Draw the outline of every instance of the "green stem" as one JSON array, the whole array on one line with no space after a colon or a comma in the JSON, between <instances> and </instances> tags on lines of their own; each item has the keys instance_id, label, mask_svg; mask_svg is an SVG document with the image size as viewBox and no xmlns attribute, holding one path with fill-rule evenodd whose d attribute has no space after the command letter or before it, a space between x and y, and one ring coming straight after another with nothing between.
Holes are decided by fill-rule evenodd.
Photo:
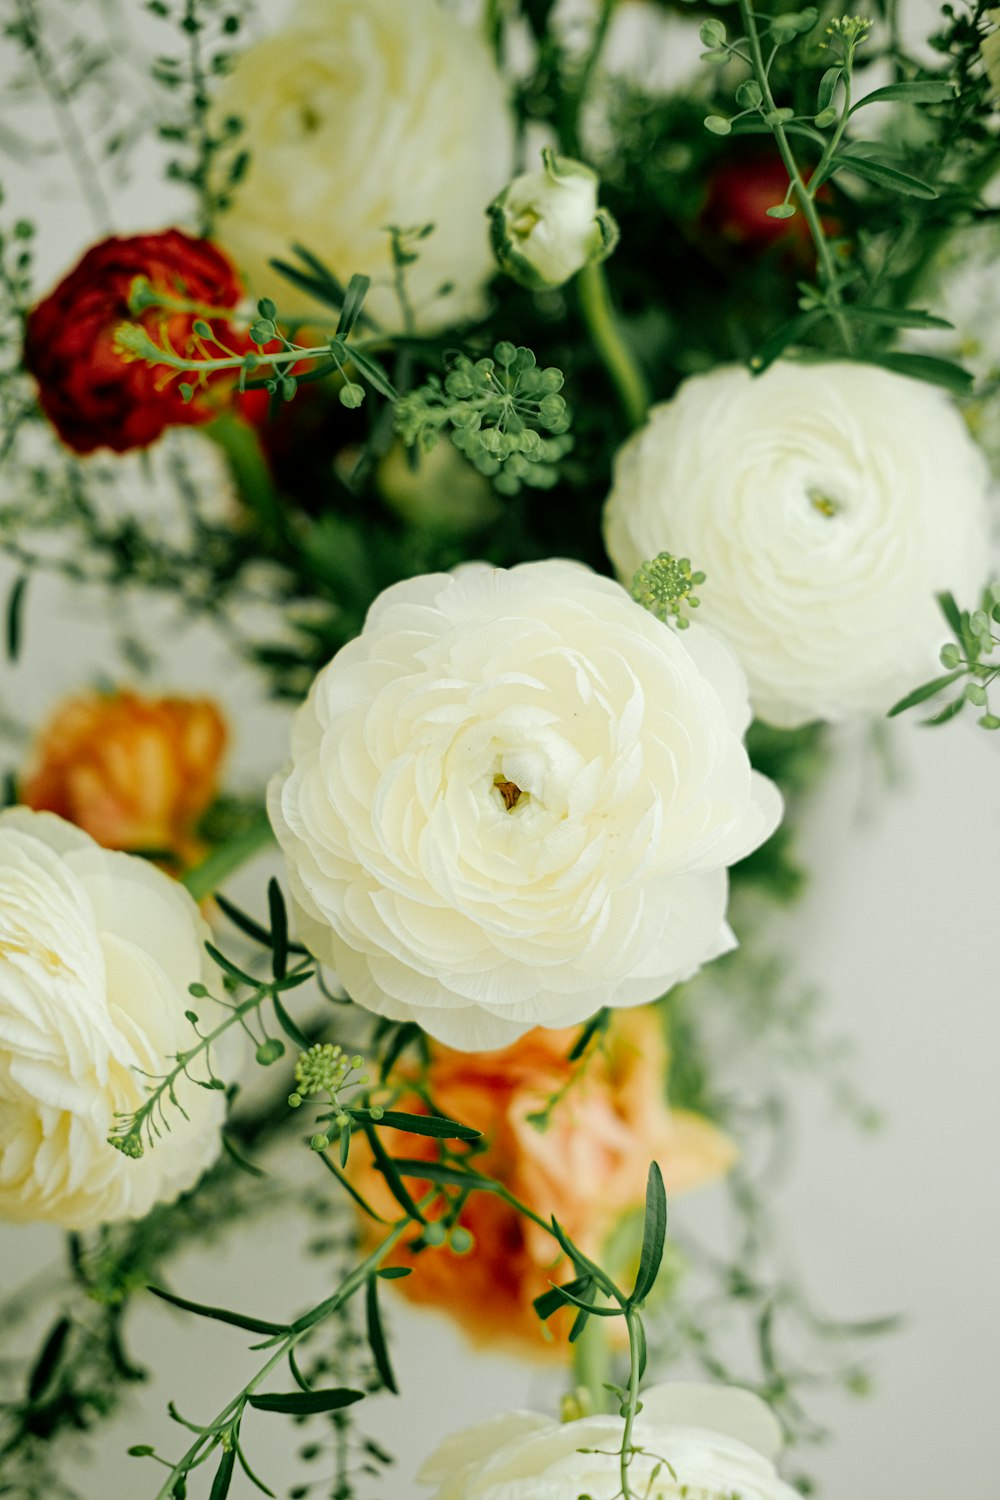
<instances>
[{"instance_id":1,"label":"green stem","mask_svg":"<svg viewBox=\"0 0 1000 1500\"><path fill-rule=\"evenodd\" d=\"M603 263L590 263L579 272L576 282L582 312L593 340L616 390L631 429L637 428L643 422L650 403L650 395L645 378L623 337L612 305Z\"/></svg>"},{"instance_id":2,"label":"green stem","mask_svg":"<svg viewBox=\"0 0 1000 1500\"><path fill-rule=\"evenodd\" d=\"M345 1280L338 1292L291 1327L273 1354L250 1381L209 1424L169 1473L155 1500L173 1500L176 1482L185 1476L198 1463L204 1461L219 1435L241 1416L248 1399L278 1364L283 1361L312 1328L336 1311L363 1285L368 1275L378 1267L385 1256L396 1244L412 1221L408 1215L396 1223L390 1233L375 1249Z\"/></svg>"},{"instance_id":3,"label":"green stem","mask_svg":"<svg viewBox=\"0 0 1000 1500\"><path fill-rule=\"evenodd\" d=\"M640 1315L630 1307L626 1312L626 1322L629 1336L630 1366L628 1397L625 1410L620 1462L621 1500L633 1500L633 1493L628 1482L628 1468L633 1455L632 1432L639 1401L639 1349L641 1336Z\"/></svg>"},{"instance_id":4,"label":"green stem","mask_svg":"<svg viewBox=\"0 0 1000 1500\"><path fill-rule=\"evenodd\" d=\"M814 243L819 266L831 312L846 352L853 353L853 339L848 322L842 311L842 299L836 283L837 272L815 203L800 172L782 122L777 120L771 127L777 145ZM762 114L775 114L776 106L764 61L754 16L749 0L739 0L739 10L750 48L754 74L763 96Z\"/></svg>"},{"instance_id":5,"label":"green stem","mask_svg":"<svg viewBox=\"0 0 1000 1500\"><path fill-rule=\"evenodd\" d=\"M580 1337L572 1344L574 1384L588 1393L594 1412L602 1412L605 1408L607 1396L605 1385L609 1381L611 1372L610 1351L602 1320L591 1318Z\"/></svg>"},{"instance_id":6,"label":"green stem","mask_svg":"<svg viewBox=\"0 0 1000 1500\"><path fill-rule=\"evenodd\" d=\"M227 877L273 840L274 836L266 811L261 808L248 828L214 849L202 862L184 875L182 882L195 900L200 901L211 895Z\"/></svg>"}]
</instances>

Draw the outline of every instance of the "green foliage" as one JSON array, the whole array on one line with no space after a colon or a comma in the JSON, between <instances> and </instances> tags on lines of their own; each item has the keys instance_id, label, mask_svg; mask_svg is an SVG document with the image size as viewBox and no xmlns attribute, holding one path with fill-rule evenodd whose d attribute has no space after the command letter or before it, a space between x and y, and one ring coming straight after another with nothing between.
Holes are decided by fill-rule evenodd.
<instances>
[{"instance_id":1,"label":"green foliage","mask_svg":"<svg viewBox=\"0 0 1000 1500\"><path fill-rule=\"evenodd\" d=\"M444 379L431 374L424 385L404 395L395 406L395 429L405 443L427 452L449 428L454 445L505 495L517 494L523 485L549 489L559 480L558 462L569 452L573 440L566 434L571 421L565 400L559 393L563 384L563 372L553 367L539 369L532 350L503 341L494 346L493 357L476 359L460 354L453 357Z\"/></svg>"},{"instance_id":2,"label":"green foliage","mask_svg":"<svg viewBox=\"0 0 1000 1500\"><path fill-rule=\"evenodd\" d=\"M991 710L989 692L1000 673L1000 636L993 633L993 624L1000 624L1000 587L993 585L985 590L979 608L972 611L960 610L950 592L938 596L942 612L955 637L941 648L940 659L947 672L922 684L900 699L889 711L890 718L923 704L954 687L959 689L956 695L922 722L929 725L938 725L958 716L967 704L985 711L976 719L979 726L989 731L1000 729L1000 715Z\"/></svg>"}]
</instances>

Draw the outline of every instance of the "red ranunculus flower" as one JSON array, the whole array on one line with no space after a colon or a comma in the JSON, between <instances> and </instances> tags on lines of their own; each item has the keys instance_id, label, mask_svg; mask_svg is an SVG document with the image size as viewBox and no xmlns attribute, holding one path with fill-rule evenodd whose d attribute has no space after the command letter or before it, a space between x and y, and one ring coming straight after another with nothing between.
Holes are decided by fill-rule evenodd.
<instances>
[{"instance_id":1,"label":"red ranunculus flower","mask_svg":"<svg viewBox=\"0 0 1000 1500\"><path fill-rule=\"evenodd\" d=\"M768 217L767 208L784 202L788 188L788 174L779 157L745 155L721 163L711 174L701 222L708 230L733 244L755 251L762 251L778 243L787 247L808 245L810 241L809 229L800 210L788 219ZM797 202L793 194L791 203Z\"/></svg>"},{"instance_id":2,"label":"red ranunculus flower","mask_svg":"<svg viewBox=\"0 0 1000 1500\"><path fill-rule=\"evenodd\" d=\"M149 445L171 424L203 424L233 400L237 372L220 371L199 384L194 376L122 356L115 344L115 331L123 321L141 322L155 342L185 356L195 353L193 323L199 314L153 306L136 315L129 311L129 295L136 278L144 278L154 290L214 309L234 309L244 292L232 262L213 244L173 229L125 238L111 237L91 248L76 266L28 316L25 351L26 366L38 381L41 406L65 443L81 454L105 446L120 452ZM251 347L245 332L234 331L224 319L201 316L230 349L241 354ZM179 388L185 381L195 387L192 400L185 402ZM221 351L209 347L209 357Z\"/></svg>"}]
</instances>

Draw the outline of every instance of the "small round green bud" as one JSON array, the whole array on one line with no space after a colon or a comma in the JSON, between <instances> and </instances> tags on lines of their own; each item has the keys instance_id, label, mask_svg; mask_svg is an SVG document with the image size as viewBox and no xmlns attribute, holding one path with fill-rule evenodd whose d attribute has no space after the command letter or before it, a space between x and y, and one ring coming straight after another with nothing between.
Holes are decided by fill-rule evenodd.
<instances>
[{"instance_id":1,"label":"small round green bud","mask_svg":"<svg viewBox=\"0 0 1000 1500\"><path fill-rule=\"evenodd\" d=\"M381 1120L384 1114L384 1110L381 1106L373 1105L370 1110L371 1118L376 1121Z\"/></svg>"},{"instance_id":2,"label":"small round green bud","mask_svg":"<svg viewBox=\"0 0 1000 1500\"><path fill-rule=\"evenodd\" d=\"M497 363L504 368L508 368L513 365L518 355L518 351L515 345L508 341L502 341L494 347L494 356Z\"/></svg>"},{"instance_id":3,"label":"small round green bud","mask_svg":"<svg viewBox=\"0 0 1000 1500\"><path fill-rule=\"evenodd\" d=\"M302 1096L298 1092L294 1092L289 1095L287 1101L290 1108L299 1108L303 1102Z\"/></svg>"},{"instance_id":4,"label":"small round green bud","mask_svg":"<svg viewBox=\"0 0 1000 1500\"><path fill-rule=\"evenodd\" d=\"M985 729L990 730L995 730L1000 728L1000 717L991 713L985 713L978 721L979 725Z\"/></svg>"},{"instance_id":5,"label":"small round green bud","mask_svg":"<svg viewBox=\"0 0 1000 1500\"><path fill-rule=\"evenodd\" d=\"M456 1226L451 1232L449 1239L451 1249L458 1254L466 1254L473 1248L474 1239L471 1233L462 1226Z\"/></svg>"},{"instance_id":6,"label":"small round green bud","mask_svg":"<svg viewBox=\"0 0 1000 1500\"><path fill-rule=\"evenodd\" d=\"M961 655L958 646L953 643L949 643L942 648L940 654L940 658L941 664L948 668L954 668L958 666L961 660Z\"/></svg>"},{"instance_id":7,"label":"small round green bud","mask_svg":"<svg viewBox=\"0 0 1000 1500\"><path fill-rule=\"evenodd\" d=\"M364 388L356 383L350 382L341 387L339 394L339 399L342 405L350 409L355 409L361 406L365 398Z\"/></svg>"},{"instance_id":8,"label":"small round green bud","mask_svg":"<svg viewBox=\"0 0 1000 1500\"><path fill-rule=\"evenodd\" d=\"M196 998L204 998L208 996L209 992L204 984L197 982L189 985L188 989L188 993Z\"/></svg>"},{"instance_id":9,"label":"small round green bud","mask_svg":"<svg viewBox=\"0 0 1000 1500\"><path fill-rule=\"evenodd\" d=\"M554 393L544 396L539 405L539 418L547 427L550 423L561 421L565 414L566 408L566 401L560 396Z\"/></svg>"},{"instance_id":10,"label":"small round green bud","mask_svg":"<svg viewBox=\"0 0 1000 1500\"><path fill-rule=\"evenodd\" d=\"M364 1058L359 1054L355 1054L351 1059L351 1067L358 1070L364 1066Z\"/></svg>"},{"instance_id":11,"label":"small round green bud","mask_svg":"<svg viewBox=\"0 0 1000 1500\"><path fill-rule=\"evenodd\" d=\"M473 395L475 387L472 378L463 370L454 370L445 378L445 389L450 396L460 400L469 398Z\"/></svg>"},{"instance_id":12,"label":"small round green bud","mask_svg":"<svg viewBox=\"0 0 1000 1500\"><path fill-rule=\"evenodd\" d=\"M968 682L965 687L965 696L968 701L976 706L985 706L987 701L987 695L985 690L980 684L973 682Z\"/></svg>"},{"instance_id":13,"label":"small round green bud","mask_svg":"<svg viewBox=\"0 0 1000 1500\"><path fill-rule=\"evenodd\" d=\"M145 1444L131 1446L127 1451L129 1456L142 1457L152 1456L155 1450L151 1445Z\"/></svg>"},{"instance_id":14,"label":"small round green bud","mask_svg":"<svg viewBox=\"0 0 1000 1500\"><path fill-rule=\"evenodd\" d=\"M263 1066L271 1065L285 1054L285 1045L279 1038L268 1038L257 1047L255 1055L257 1063Z\"/></svg>"},{"instance_id":15,"label":"small round green bud","mask_svg":"<svg viewBox=\"0 0 1000 1500\"><path fill-rule=\"evenodd\" d=\"M436 1222L425 1225L422 1237L425 1243L432 1247L440 1247L445 1243L447 1236L445 1227L441 1224Z\"/></svg>"},{"instance_id":16,"label":"small round green bud","mask_svg":"<svg viewBox=\"0 0 1000 1500\"><path fill-rule=\"evenodd\" d=\"M540 372L541 389L547 394L554 394L560 391L564 383L564 376L562 371L555 367L548 367Z\"/></svg>"},{"instance_id":17,"label":"small round green bud","mask_svg":"<svg viewBox=\"0 0 1000 1500\"><path fill-rule=\"evenodd\" d=\"M324 1134L315 1134L310 1141L310 1145L313 1150L319 1152L325 1151L329 1146L330 1142L328 1137Z\"/></svg>"}]
</instances>

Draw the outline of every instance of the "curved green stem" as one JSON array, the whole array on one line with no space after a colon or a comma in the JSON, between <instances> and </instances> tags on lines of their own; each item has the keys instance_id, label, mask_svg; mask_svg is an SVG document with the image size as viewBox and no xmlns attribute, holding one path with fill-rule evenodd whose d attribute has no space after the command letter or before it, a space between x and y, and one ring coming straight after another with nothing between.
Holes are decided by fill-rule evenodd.
<instances>
[{"instance_id":1,"label":"curved green stem","mask_svg":"<svg viewBox=\"0 0 1000 1500\"><path fill-rule=\"evenodd\" d=\"M625 1314L629 1339L630 1359L630 1369L628 1395L624 1416L624 1426L620 1458L620 1479L622 1500L633 1500L633 1493L629 1485L628 1470L633 1454L632 1433L639 1402L640 1358L639 1353L641 1336L640 1315L630 1307Z\"/></svg>"},{"instance_id":2,"label":"curved green stem","mask_svg":"<svg viewBox=\"0 0 1000 1500\"><path fill-rule=\"evenodd\" d=\"M837 283L837 270L814 200L800 172L782 122L777 120L770 126L800 207L806 219L815 247L819 266L832 315L846 352L853 352L853 338L849 324L841 309L842 300ZM755 19L749 0L739 0L739 9L752 57L754 75L763 96L762 112L766 115L776 113L776 106L764 61Z\"/></svg>"},{"instance_id":3,"label":"curved green stem","mask_svg":"<svg viewBox=\"0 0 1000 1500\"><path fill-rule=\"evenodd\" d=\"M644 376L622 335L611 301L604 265L600 263L590 263L579 272L576 283L579 293L581 309L592 338L616 390L631 429L640 426L644 419L650 403L650 393Z\"/></svg>"},{"instance_id":4,"label":"curved green stem","mask_svg":"<svg viewBox=\"0 0 1000 1500\"><path fill-rule=\"evenodd\" d=\"M591 1318L582 1333L572 1346L573 1356L573 1377L575 1385L588 1393L595 1413L605 1409L607 1395L605 1386L610 1377L610 1354L607 1338L603 1328L603 1321Z\"/></svg>"}]
</instances>

